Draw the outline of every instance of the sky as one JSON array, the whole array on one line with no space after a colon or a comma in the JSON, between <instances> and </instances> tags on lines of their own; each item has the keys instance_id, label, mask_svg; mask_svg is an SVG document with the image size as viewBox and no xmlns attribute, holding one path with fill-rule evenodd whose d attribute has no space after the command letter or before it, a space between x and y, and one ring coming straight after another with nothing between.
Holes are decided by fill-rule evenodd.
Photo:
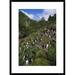
<instances>
[{"instance_id":1,"label":"sky","mask_svg":"<svg viewBox=\"0 0 75 75\"><path fill-rule=\"evenodd\" d=\"M21 9L18 11L20 11L26 15L31 19L38 21L42 19L43 18L47 21L49 17L50 16L54 16L52 15L56 14L56 10L54 9Z\"/></svg>"}]
</instances>

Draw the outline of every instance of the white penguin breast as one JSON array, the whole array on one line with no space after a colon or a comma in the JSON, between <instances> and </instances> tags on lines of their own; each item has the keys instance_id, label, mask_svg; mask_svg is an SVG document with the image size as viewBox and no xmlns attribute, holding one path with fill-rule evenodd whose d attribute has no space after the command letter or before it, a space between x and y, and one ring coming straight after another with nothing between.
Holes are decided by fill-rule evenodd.
<instances>
[{"instance_id":1,"label":"white penguin breast","mask_svg":"<svg viewBox=\"0 0 75 75\"><path fill-rule=\"evenodd\" d=\"M26 64L30 63L28 62L30 61L26 60Z\"/></svg>"}]
</instances>

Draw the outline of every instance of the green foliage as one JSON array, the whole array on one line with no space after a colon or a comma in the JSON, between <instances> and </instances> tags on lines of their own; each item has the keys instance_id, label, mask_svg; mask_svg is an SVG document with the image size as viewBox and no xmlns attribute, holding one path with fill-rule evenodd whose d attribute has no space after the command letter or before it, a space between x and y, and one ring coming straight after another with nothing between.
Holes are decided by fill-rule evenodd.
<instances>
[{"instance_id":1,"label":"green foliage","mask_svg":"<svg viewBox=\"0 0 75 75\"><path fill-rule=\"evenodd\" d=\"M50 23L56 23L56 14L53 16L49 16L48 21Z\"/></svg>"},{"instance_id":2,"label":"green foliage","mask_svg":"<svg viewBox=\"0 0 75 75\"><path fill-rule=\"evenodd\" d=\"M56 48L52 46L50 47L49 45L48 52L48 57L50 65L56 65Z\"/></svg>"},{"instance_id":3,"label":"green foliage","mask_svg":"<svg viewBox=\"0 0 75 75\"><path fill-rule=\"evenodd\" d=\"M32 65L41 66L41 65L44 66L48 66L49 62L47 59L43 58L36 58L32 64Z\"/></svg>"}]
</instances>

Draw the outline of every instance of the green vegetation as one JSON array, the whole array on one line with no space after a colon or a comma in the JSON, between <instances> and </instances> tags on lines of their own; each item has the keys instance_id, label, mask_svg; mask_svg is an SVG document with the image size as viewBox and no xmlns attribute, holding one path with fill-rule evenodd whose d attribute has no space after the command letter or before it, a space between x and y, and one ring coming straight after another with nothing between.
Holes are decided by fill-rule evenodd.
<instances>
[{"instance_id":1,"label":"green vegetation","mask_svg":"<svg viewBox=\"0 0 75 75\"><path fill-rule=\"evenodd\" d=\"M55 66L56 64L56 13L54 16L50 16L48 20L49 21L45 21L43 17L40 21L35 21L30 19L24 14L21 12L19 12L19 65L21 66L25 66L23 65L28 66L37 66L35 65L40 66Z\"/></svg>"}]
</instances>

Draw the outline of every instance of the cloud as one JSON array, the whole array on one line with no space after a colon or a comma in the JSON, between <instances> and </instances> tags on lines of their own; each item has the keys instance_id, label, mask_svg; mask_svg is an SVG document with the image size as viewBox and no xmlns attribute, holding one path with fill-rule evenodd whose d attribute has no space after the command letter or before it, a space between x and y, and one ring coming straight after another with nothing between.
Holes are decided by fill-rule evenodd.
<instances>
[{"instance_id":1,"label":"cloud","mask_svg":"<svg viewBox=\"0 0 75 75\"><path fill-rule=\"evenodd\" d=\"M22 10L21 11L31 19L39 21L40 20L43 18L47 21L49 17L49 16L53 16L56 12L56 10L54 9L44 9L42 13L32 14L30 14Z\"/></svg>"},{"instance_id":2,"label":"cloud","mask_svg":"<svg viewBox=\"0 0 75 75\"><path fill-rule=\"evenodd\" d=\"M49 16L53 16L56 12L56 10L54 9L44 9L42 13L36 15L40 16L39 17L39 21L42 17L43 18L47 21L49 17Z\"/></svg>"},{"instance_id":3,"label":"cloud","mask_svg":"<svg viewBox=\"0 0 75 75\"><path fill-rule=\"evenodd\" d=\"M46 9L43 11L45 15L46 13L48 16L48 14L52 16L56 13L56 10L54 9Z\"/></svg>"},{"instance_id":4,"label":"cloud","mask_svg":"<svg viewBox=\"0 0 75 75\"><path fill-rule=\"evenodd\" d=\"M45 9L42 14L42 18L43 16L46 21L47 21L49 17L49 16L53 16L56 12L56 10L54 9Z\"/></svg>"},{"instance_id":5,"label":"cloud","mask_svg":"<svg viewBox=\"0 0 75 75\"><path fill-rule=\"evenodd\" d=\"M21 11L21 12L28 16L31 20L32 18L33 20L34 16L33 14L29 14L26 12L22 10Z\"/></svg>"},{"instance_id":6,"label":"cloud","mask_svg":"<svg viewBox=\"0 0 75 75\"><path fill-rule=\"evenodd\" d=\"M39 14L34 15L36 14L30 14L26 12L23 10L20 11L29 17L29 18L37 21L41 20L39 16L37 15Z\"/></svg>"}]
</instances>

